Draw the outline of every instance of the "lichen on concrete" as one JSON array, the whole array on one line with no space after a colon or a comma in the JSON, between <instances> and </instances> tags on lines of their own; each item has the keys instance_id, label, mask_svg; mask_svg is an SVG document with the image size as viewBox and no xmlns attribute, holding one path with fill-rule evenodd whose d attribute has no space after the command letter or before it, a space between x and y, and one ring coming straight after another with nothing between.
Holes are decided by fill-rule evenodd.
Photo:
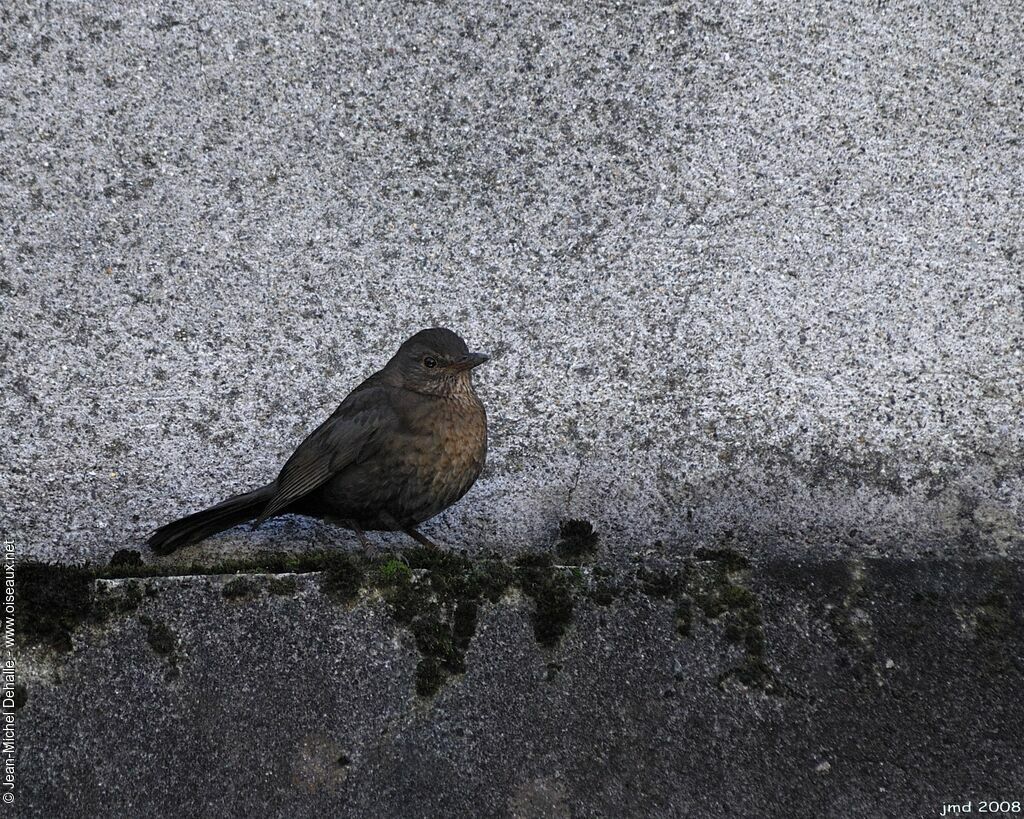
<instances>
[{"instance_id":1,"label":"lichen on concrete","mask_svg":"<svg viewBox=\"0 0 1024 819\"><path fill-rule=\"evenodd\" d=\"M263 592L279 598L298 594L301 574L310 574L323 597L347 608L378 594L395 624L410 634L418 654L415 688L419 696L433 697L448 680L465 672L467 655L484 607L499 602L510 589L517 589L529 603L528 615L535 640L546 652L556 652L575 622L577 608L584 603L611 610L633 595L670 603L675 632L681 639L695 639L706 627L728 647L716 683L722 691L783 693L786 689L769 659L761 603L755 588L758 572L733 534L725 533L716 544L698 548L682 561L642 560L629 572L620 563L594 563L595 553L584 550L585 565L563 565L554 560L560 549L527 552L510 561L497 556L475 556L417 547L400 553L368 554L323 551L301 554L259 552L244 558L183 566L145 564L126 553L106 566L61 566L27 561L19 566L19 598L23 616L20 643L60 654L69 651L75 631L82 626L98 626L136 611L155 590L142 584L159 576L223 576L219 593L229 605L251 605ZM872 594L870 569L861 561L838 562L830 569L840 591L821 605L822 623L831 631L855 678L878 678L870 610ZM993 586L964 609L977 642L997 647L1015 625L1009 582L997 574ZM177 673L184 656L182 643L170 625L143 614L139 619L151 648L167 662L169 680ZM907 628L924 628L917 621L951 602L919 588L910 596L928 607L912 606ZM596 535L585 521L561 526L559 544L569 536L596 547ZM560 667L556 654L548 661Z\"/></svg>"},{"instance_id":2,"label":"lichen on concrete","mask_svg":"<svg viewBox=\"0 0 1024 819\"><path fill-rule=\"evenodd\" d=\"M465 672L465 656L474 635L482 604L498 602L509 587L515 584L533 603L531 620L537 641L546 648L555 647L572 622L575 590L582 584L581 570L556 566L550 553L532 553L510 564L498 559L472 558L441 550L415 548L402 554L377 557L335 551L304 554L257 553L249 557L203 565L144 564L137 552L121 549L105 567L63 566L27 561L19 567L26 638L40 640L61 651L70 651L72 632L87 622L96 623L134 611L145 598L140 579L163 576L244 574L232 576L221 585L221 596L233 604L256 598L262 585L256 573L273 572L266 578L267 590L276 595L292 594L298 589L294 577L281 577L280 572L316 572L320 592L336 603L352 605L364 590L377 590L383 597L396 623L411 632L420 656L415 685L420 695L432 696L449 677ZM150 648L168 660L171 678L177 671L180 656L178 639L169 625L140 616ZM571 543L576 554L590 554L598 541L591 523L571 520L561 527L559 544ZM94 583L98 580L114 580L118 583Z\"/></svg>"},{"instance_id":3,"label":"lichen on concrete","mask_svg":"<svg viewBox=\"0 0 1024 819\"><path fill-rule=\"evenodd\" d=\"M510 563L498 558L474 558L442 550L415 548L401 554L377 556L330 552L304 554L258 553L247 558L202 565L144 564L129 552L121 552L105 567L67 567L27 562L21 567L28 636L35 635L62 651L70 650L72 632L87 621L95 624L134 611L145 599L140 579L187 574L204 576L246 572L229 578L220 586L222 598L235 605L255 598L264 584L257 573L265 573L265 588L274 595L291 595L298 589L294 575L280 575L284 571L315 573L320 591L332 601L346 606L354 604L365 590L380 593L396 623L411 633L420 656L416 672L416 691L422 696L434 696L447 679L465 672L465 661L484 603L497 603L509 588L516 587L531 603L530 619L536 642L545 649L555 649L572 625L577 602L584 598L606 607L634 588L649 597L674 599L677 631L683 636L692 636L697 611L707 620L722 623L724 638L744 650L741 665L724 673L723 679L736 678L749 687L770 688L771 676L764 659L764 643L757 600L739 579L750 567L745 558L730 550L700 550L678 570L639 568L632 583L620 577L612 567L597 565L584 568L556 564L552 552L528 552ZM168 679L176 676L181 658L179 639L169 625L140 616L149 646L169 663ZM598 541L591 523L574 519L563 524L555 551L591 560ZM120 582L93 584L97 579Z\"/></svg>"}]
</instances>

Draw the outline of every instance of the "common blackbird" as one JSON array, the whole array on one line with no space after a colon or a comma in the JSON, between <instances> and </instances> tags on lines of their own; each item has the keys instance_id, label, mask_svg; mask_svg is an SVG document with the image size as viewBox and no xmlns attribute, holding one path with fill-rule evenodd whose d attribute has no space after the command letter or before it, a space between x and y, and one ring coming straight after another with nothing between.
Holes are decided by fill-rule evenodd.
<instances>
[{"instance_id":1,"label":"common blackbird","mask_svg":"<svg viewBox=\"0 0 1024 819\"><path fill-rule=\"evenodd\" d=\"M436 546L414 528L462 498L485 467L486 447L486 412L472 385L471 370L489 359L485 354L470 353L462 338L446 328L425 329L406 340L383 369L369 377L348 395L331 416L299 445L273 482L163 526L147 540L154 553L165 554L252 519L257 527L269 518L283 514L298 514L331 520L355 531L365 546L364 530L403 531L427 547Z\"/></svg>"}]
</instances>

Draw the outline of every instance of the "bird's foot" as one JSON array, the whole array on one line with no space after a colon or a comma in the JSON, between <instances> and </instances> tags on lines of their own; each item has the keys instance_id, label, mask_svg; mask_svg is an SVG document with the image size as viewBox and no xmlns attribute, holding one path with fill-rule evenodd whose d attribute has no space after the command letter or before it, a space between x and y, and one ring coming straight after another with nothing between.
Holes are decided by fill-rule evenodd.
<instances>
[{"instance_id":1,"label":"bird's foot","mask_svg":"<svg viewBox=\"0 0 1024 819\"><path fill-rule=\"evenodd\" d=\"M423 546L430 549L439 549L440 547L413 527L405 527L403 531Z\"/></svg>"},{"instance_id":2,"label":"bird's foot","mask_svg":"<svg viewBox=\"0 0 1024 819\"><path fill-rule=\"evenodd\" d=\"M344 524L356 533L358 539L364 551L368 557L373 557L375 553L375 548L366 535L363 529L353 520L348 520Z\"/></svg>"}]
</instances>

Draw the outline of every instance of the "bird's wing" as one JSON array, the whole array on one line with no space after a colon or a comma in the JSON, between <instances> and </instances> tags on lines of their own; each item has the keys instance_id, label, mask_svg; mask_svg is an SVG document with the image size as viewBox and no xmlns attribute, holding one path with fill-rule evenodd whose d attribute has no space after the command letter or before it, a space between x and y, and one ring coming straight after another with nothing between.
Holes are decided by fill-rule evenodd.
<instances>
[{"instance_id":1,"label":"bird's wing","mask_svg":"<svg viewBox=\"0 0 1024 819\"><path fill-rule=\"evenodd\" d=\"M375 449L382 433L396 424L396 417L384 389L360 389L349 395L332 415L302 442L284 465L277 479L275 493L254 523L258 526L322 484L351 464L366 459Z\"/></svg>"}]
</instances>

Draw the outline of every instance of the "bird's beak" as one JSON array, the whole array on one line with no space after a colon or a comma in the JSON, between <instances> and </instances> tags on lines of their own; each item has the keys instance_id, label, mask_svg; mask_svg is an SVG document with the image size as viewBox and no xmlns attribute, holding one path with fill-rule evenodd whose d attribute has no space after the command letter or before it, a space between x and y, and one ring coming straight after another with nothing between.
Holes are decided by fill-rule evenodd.
<instances>
[{"instance_id":1,"label":"bird's beak","mask_svg":"<svg viewBox=\"0 0 1024 819\"><path fill-rule=\"evenodd\" d=\"M471 369L489 360L489 356L481 353L469 353L457 359L451 364L451 369L459 372Z\"/></svg>"}]
</instances>

